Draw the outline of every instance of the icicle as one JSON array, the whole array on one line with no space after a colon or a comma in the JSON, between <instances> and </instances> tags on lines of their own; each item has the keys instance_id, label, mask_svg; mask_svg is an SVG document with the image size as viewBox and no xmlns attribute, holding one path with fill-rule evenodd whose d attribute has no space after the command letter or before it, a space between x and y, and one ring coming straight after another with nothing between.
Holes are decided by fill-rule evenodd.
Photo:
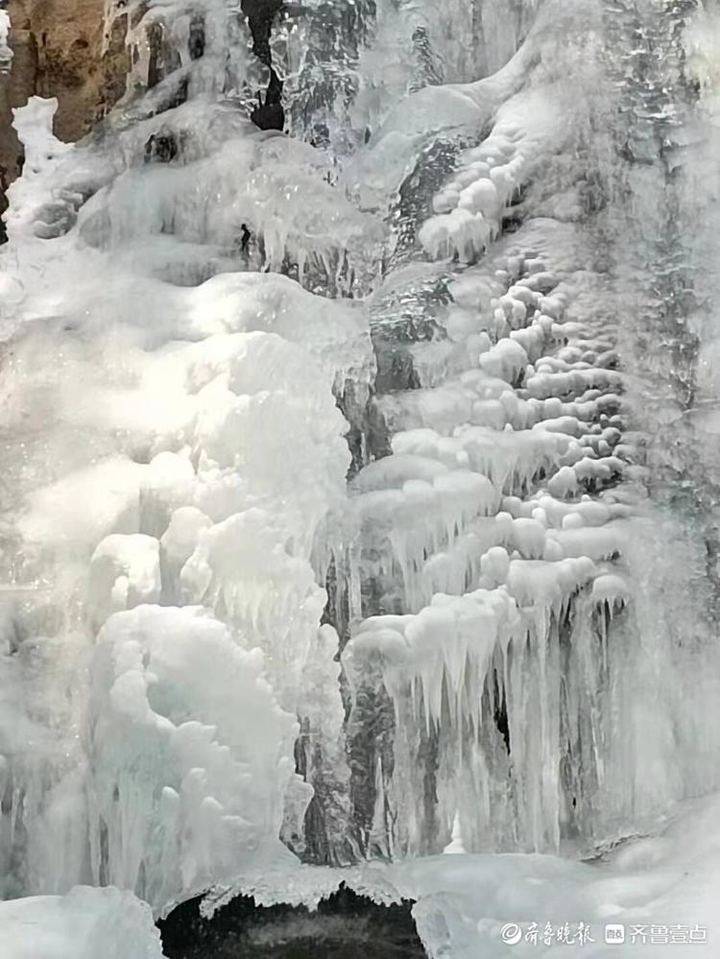
<instances>
[{"instance_id":1,"label":"icicle","mask_svg":"<svg viewBox=\"0 0 720 959\"><path fill-rule=\"evenodd\" d=\"M443 850L443 854L465 854L466 851L464 847L461 829L460 816L458 810L456 809L453 820L452 833L451 841Z\"/></svg>"}]
</instances>

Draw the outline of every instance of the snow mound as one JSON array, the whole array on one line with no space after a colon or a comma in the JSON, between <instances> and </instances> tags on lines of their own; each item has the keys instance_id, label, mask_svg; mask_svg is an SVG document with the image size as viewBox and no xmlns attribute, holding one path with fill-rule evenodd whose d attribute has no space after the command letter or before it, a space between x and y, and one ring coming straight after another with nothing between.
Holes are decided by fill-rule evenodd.
<instances>
[{"instance_id":1,"label":"snow mound","mask_svg":"<svg viewBox=\"0 0 720 959\"><path fill-rule=\"evenodd\" d=\"M64 896L39 896L0 903L0 935L3 959L162 959L163 955L159 934L148 906L137 899L129 892L110 887L98 888L77 886Z\"/></svg>"}]
</instances>

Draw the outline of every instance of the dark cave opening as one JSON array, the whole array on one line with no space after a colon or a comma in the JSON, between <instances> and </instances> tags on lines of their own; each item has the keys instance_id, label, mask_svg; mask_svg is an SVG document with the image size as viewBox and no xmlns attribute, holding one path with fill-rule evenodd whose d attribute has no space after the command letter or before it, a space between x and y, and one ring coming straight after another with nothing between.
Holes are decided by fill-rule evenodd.
<instances>
[{"instance_id":1,"label":"dark cave opening","mask_svg":"<svg viewBox=\"0 0 720 959\"><path fill-rule=\"evenodd\" d=\"M408 901L387 906L377 904L342 885L335 893L319 903L317 910L311 911L305 907L280 904L268 907L257 906L251 896L238 896L208 919L202 917L200 910L201 897L183 903L158 923L162 938L164 955L170 959L425 959L426 953L419 938L411 912L412 903Z\"/></svg>"}]
</instances>

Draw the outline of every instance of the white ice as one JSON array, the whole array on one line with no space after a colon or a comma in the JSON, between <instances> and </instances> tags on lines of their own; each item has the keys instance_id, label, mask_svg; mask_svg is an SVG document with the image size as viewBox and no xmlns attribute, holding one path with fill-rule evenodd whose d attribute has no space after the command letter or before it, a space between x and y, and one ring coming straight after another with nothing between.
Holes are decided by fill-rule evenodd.
<instances>
[{"instance_id":1,"label":"white ice","mask_svg":"<svg viewBox=\"0 0 720 959\"><path fill-rule=\"evenodd\" d=\"M4 959L163 959L160 936L154 925L151 909L130 893L111 888L101 889L83 886L74 888L64 896L29 897L0 904L0 924Z\"/></svg>"},{"instance_id":2,"label":"white ice","mask_svg":"<svg viewBox=\"0 0 720 959\"><path fill-rule=\"evenodd\" d=\"M1 929L12 958L160 957L151 919L191 895L212 889L208 910L235 891L253 892L258 902L316 901L343 880L383 901L412 897L419 931L433 959L468 959L507 954L498 937L502 923L633 921L711 923L717 886L716 798L697 800L660 836L669 808L720 788L717 658L706 618L708 552L686 517L659 506L647 492L663 479L643 468L642 365L630 332L640 291L614 288L597 250L622 252L616 223L623 174L605 139L617 112L603 60L602 10L588 0L473 4L379 3L376 22L347 67L354 80L324 149L309 144L313 129L261 133L245 116L262 73L250 54L248 28L222 0L206 0L206 56L193 61L186 52L191 4L131 2L133 64L125 95L96 140L64 145L51 134L56 102L33 97L13 121L27 153L24 174L11 188L0 283L3 348L0 429L5 455L0 651L0 814ZM352 828L348 731L368 735L359 705L374 698L390 733L368 768L372 843L397 861L327 871L303 866L282 840L302 849L304 817L317 785L329 840L340 843ZM391 343L412 368L412 389L377 390L370 328L385 295L418 320L402 294L434 289L432 339ZM716 18L702 10L684 37L703 112L716 123ZM396 217L437 140L452 144L453 166L419 198L411 252L397 248ZM290 23L274 47L285 52L288 89L299 90L312 73L307 25ZM178 67L143 95L149 25L159 24ZM711 323L693 319L700 332L699 394L713 404L718 340ZM329 570L334 574L348 642L324 621ZM593 177L609 191L611 216L587 226ZM178 154L164 165L145 155L150 135L171 139ZM650 412L662 438L677 410L661 397ZM435 52L422 67L407 41L419 29ZM713 436L714 410L688 413ZM0 66L6 62L7 17L0 11ZM361 432L350 482L349 429ZM711 225L692 241L713 251ZM712 151L708 152L695 175L710 178ZM185 82L188 101L164 109ZM249 251L239 245L242 223L252 231ZM308 767L305 781L294 771L299 751ZM712 457L699 452L698 477ZM371 439L387 454L372 460ZM544 954L526 943L517 955Z\"/></svg>"}]
</instances>

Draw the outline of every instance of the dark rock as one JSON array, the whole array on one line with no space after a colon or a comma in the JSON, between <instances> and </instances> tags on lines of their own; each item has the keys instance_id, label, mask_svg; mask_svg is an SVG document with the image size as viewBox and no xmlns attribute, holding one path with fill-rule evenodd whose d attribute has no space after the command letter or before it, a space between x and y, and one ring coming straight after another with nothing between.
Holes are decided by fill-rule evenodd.
<instances>
[{"instance_id":1,"label":"dark rock","mask_svg":"<svg viewBox=\"0 0 720 959\"><path fill-rule=\"evenodd\" d=\"M181 66L180 56L171 43L167 40L163 26L159 23L152 23L147 30L147 40L149 51L147 82L148 89L152 89Z\"/></svg>"},{"instance_id":2,"label":"dark rock","mask_svg":"<svg viewBox=\"0 0 720 959\"><path fill-rule=\"evenodd\" d=\"M285 117L282 101L282 93L283 85L274 70L270 68L270 79L264 104L259 94L259 105L251 114L251 120L262 130L283 130Z\"/></svg>"},{"instance_id":3,"label":"dark rock","mask_svg":"<svg viewBox=\"0 0 720 959\"><path fill-rule=\"evenodd\" d=\"M2 217L8 207L8 202L6 196L6 191L9 184L6 169L0 164L0 245L4 244L8 239L5 225Z\"/></svg>"},{"instance_id":4,"label":"dark rock","mask_svg":"<svg viewBox=\"0 0 720 959\"><path fill-rule=\"evenodd\" d=\"M246 15L253 38L253 52L265 65L271 68L272 64L270 46L270 39L273 21L284 5L283 0L242 0L241 6L242 12Z\"/></svg>"},{"instance_id":5,"label":"dark rock","mask_svg":"<svg viewBox=\"0 0 720 959\"><path fill-rule=\"evenodd\" d=\"M388 906L379 905L341 886L337 892L320 903L316 911L285 905L266 907L256 906L252 897L238 896L209 919L204 919L199 912L200 899L194 899L175 908L167 918L158 922L162 937L164 954L170 959L307 959L425 959L426 955L417 933L409 902Z\"/></svg>"},{"instance_id":6,"label":"dark rock","mask_svg":"<svg viewBox=\"0 0 720 959\"><path fill-rule=\"evenodd\" d=\"M283 84L273 67L270 43L273 22L277 14L283 9L284 0L242 0L241 9L246 16L253 39L253 53L270 70L270 78L264 102L259 94L259 105L251 112L250 120L262 130L284 130L285 117L282 99Z\"/></svg>"},{"instance_id":7,"label":"dark rock","mask_svg":"<svg viewBox=\"0 0 720 959\"><path fill-rule=\"evenodd\" d=\"M277 103L262 103L252 111L250 117L251 121L261 130L275 130L282 131L284 127L284 110L281 104Z\"/></svg>"},{"instance_id":8,"label":"dark rock","mask_svg":"<svg viewBox=\"0 0 720 959\"><path fill-rule=\"evenodd\" d=\"M252 234L245 223L241 223L241 252L246 253L247 252Z\"/></svg>"},{"instance_id":9,"label":"dark rock","mask_svg":"<svg viewBox=\"0 0 720 959\"><path fill-rule=\"evenodd\" d=\"M158 132L151 135L145 145L145 162L155 162L168 163L175 159L178 153L178 147L176 138L172 132Z\"/></svg>"},{"instance_id":10,"label":"dark rock","mask_svg":"<svg viewBox=\"0 0 720 959\"><path fill-rule=\"evenodd\" d=\"M194 60L201 58L204 54L205 48L205 23L203 15L197 15L192 18L189 29L188 44L188 51L191 59Z\"/></svg>"}]
</instances>

